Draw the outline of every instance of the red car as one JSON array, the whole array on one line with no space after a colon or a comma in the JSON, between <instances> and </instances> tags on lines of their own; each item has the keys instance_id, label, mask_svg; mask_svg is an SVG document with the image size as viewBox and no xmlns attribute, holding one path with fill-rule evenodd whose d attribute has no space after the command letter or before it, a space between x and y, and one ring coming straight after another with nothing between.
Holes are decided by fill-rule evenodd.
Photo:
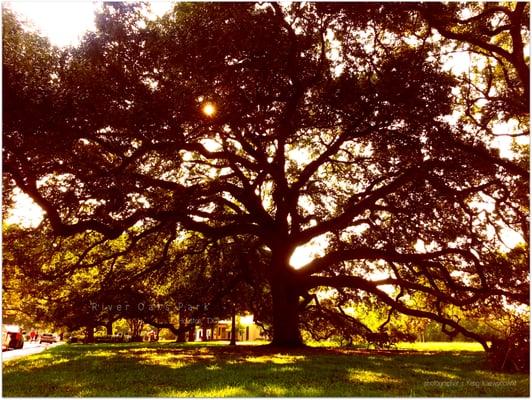
<instances>
[{"instance_id":1,"label":"red car","mask_svg":"<svg viewBox=\"0 0 532 400\"><path fill-rule=\"evenodd\" d=\"M16 325L2 325L2 351L10 349L19 349L23 348L24 342L24 333L20 327Z\"/></svg>"}]
</instances>

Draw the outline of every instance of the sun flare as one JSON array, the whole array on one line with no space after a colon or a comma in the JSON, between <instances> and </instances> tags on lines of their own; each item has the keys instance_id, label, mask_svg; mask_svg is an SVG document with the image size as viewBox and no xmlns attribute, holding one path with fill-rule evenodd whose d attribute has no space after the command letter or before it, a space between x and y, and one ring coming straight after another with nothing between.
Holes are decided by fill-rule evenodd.
<instances>
[{"instance_id":1,"label":"sun flare","mask_svg":"<svg viewBox=\"0 0 532 400\"><path fill-rule=\"evenodd\" d=\"M202 110L203 114L207 116L208 117L213 117L216 112L216 106L212 103L208 102L203 105Z\"/></svg>"}]
</instances>

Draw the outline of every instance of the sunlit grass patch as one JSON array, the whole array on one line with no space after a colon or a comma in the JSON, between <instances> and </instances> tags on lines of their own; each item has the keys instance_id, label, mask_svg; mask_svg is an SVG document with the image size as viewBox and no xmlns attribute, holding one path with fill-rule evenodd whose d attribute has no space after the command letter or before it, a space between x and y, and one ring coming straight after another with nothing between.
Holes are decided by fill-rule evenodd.
<instances>
[{"instance_id":1,"label":"sunlit grass patch","mask_svg":"<svg viewBox=\"0 0 532 400\"><path fill-rule=\"evenodd\" d=\"M264 393L263 395L271 397L279 397L286 396L289 394L289 390L290 389L285 386L272 384L268 384L266 383L262 388L262 389Z\"/></svg>"},{"instance_id":2,"label":"sunlit grass patch","mask_svg":"<svg viewBox=\"0 0 532 400\"><path fill-rule=\"evenodd\" d=\"M138 363L145 365L154 365L167 367L172 369L176 369L181 368L189 364L190 360L186 362L175 356L171 354L170 355L166 354L150 354L148 355L142 355L138 356Z\"/></svg>"},{"instance_id":3,"label":"sunlit grass patch","mask_svg":"<svg viewBox=\"0 0 532 400\"><path fill-rule=\"evenodd\" d=\"M427 351L463 351L482 352L483 348L481 344L477 342L465 342L458 341L454 342L400 342L393 346L393 349L404 350ZM320 342L311 340L306 343L309 346L315 348L340 348L339 343L334 341L322 341ZM355 348L366 349L371 346L367 344L361 343L353 347Z\"/></svg>"},{"instance_id":4,"label":"sunlit grass patch","mask_svg":"<svg viewBox=\"0 0 532 400\"><path fill-rule=\"evenodd\" d=\"M94 357L101 357L105 358L112 357L116 355L116 351L106 350L94 350L87 353Z\"/></svg>"},{"instance_id":5,"label":"sunlit grass patch","mask_svg":"<svg viewBox=\"0 0 532 400\"><path fill-rule=\"evenodd\" d=\"M186 391L172 390L165 392L161 392L161 397L204 397L248 397L253 396L251 392L240 386L235 387L233 386L223 386L223 387L206 390Z\"/></svg>"},{"instance_id":6,"label":"sunlit grass patch","mask_svg":"<svg viewBox=\"0 0 532 400\"><path fill-rule=\"evenodd\" d=\"M430 377L430 379L440 379L449 380L458 379L459 377L454 373L443 371L433 371L429 370L426 368L412 368L411 371L412 373L421 375L422 376Z\"/></svg>"},{"instance_id":7,"label":"sunlit grass patch","mask_svg":"<svg viewBox=\"0 0 532 400\"><path fill-rule=\"evenodd\" d=\"M397 378L384 373L375 371L367 370L362 370L350 368L348 370L349 376L349 380L353 382L360 383L401 383L401 380Z\"/></svg>"},{"instance_id":8,"label":"sunlit grass patch","mask_svg":"<svg viewBox=\"0 0 532 400\"><path fill-rule=\"evenodd\" d=\"M54 367L61 364L70 362L70 358L60 357L55 357L50 354L44 354L42 355L32 355L27 357L23 359L7 361L3 363L3 368L9 368L13 365L17 365L17 367L22 371L30 371L36 369L40 369L46 367Z\"/></svg>"},{"instance_id":9,"label":"sunlit grass patch","mask_svg":"<svg viewBox=\"0 0 532 400\"><path fill-rule=\"evenodd\" d=\"M397 349L411 350L424 351L458 351L483 352L483 348L481 344L477 342L416 342L412 343L402 342L397 344Z\"/></svg>"},{"instance_id":10,"label":"sunlit grass patch","mask_svg":"<svg viewBox=\"0 0 532 400\"><path fill-rule=\"evenodd\" d=\"M263 363L284 364L292 364L305 359L306 357L301 355L273 354L274 355L253 356L244 358L246 362L255 363Z\"/></svg>"}]
</instances>

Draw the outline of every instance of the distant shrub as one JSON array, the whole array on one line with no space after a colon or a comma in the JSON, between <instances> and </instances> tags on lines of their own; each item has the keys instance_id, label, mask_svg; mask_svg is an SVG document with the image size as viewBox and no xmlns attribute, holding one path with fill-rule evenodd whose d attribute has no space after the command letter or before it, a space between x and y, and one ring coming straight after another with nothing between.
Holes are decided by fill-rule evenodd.
<instances>
[{"instance_id":1,"label":"distant shrub","mask_svg":"<svg viewBox=\"0 0 532 400\"><path fill-rule=\"evenodd\" d=\"M371 332L365 334L365 339L369 345L372 345L376 348L384 348L388 349L394 347L399 342L414 342L416 339L416 335L408 332L403 332L395 328L390 329L385 331Z\"/></svg>"},{"instance_id":2,"label":"distant shrub","mask_svg":"<svg viewBox=\"0 0 532 400\"><path fill-rule=\"evenodd\" d=\"M95 336L94 338L94 342L97 343L122 343L125 341L124 336L120 335L103 335L101 336Z\"/></svg>"},{"instance_id":3,"label":"distant shrub","mask_svg":"<svg viewBox=\"0 0 532 400\"><path fill-rule=\"evenodd\" d=\"M159 338L163 340L174 340L176 339L176 335L171 332L170 330L166 329L161 329L161 331L159 333Z\"/></svg>"}]
</instances>

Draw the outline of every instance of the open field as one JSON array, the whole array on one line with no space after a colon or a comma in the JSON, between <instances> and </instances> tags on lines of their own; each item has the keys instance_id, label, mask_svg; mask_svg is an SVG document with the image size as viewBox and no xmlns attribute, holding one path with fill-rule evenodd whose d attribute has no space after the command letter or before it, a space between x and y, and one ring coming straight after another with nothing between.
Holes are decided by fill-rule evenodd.
<instances>
[{"instance_id":1,"label":"open field","mask_svg":"<svg viewBox=\"0 0 532 400\"><path fill-rule=\"evenodd\" d=\"M442 351L453 351L476 352L484 352L483 348L481 344L477 342L416 342L414 343L398 343L397 348L401 350L433 351L441 352Z\"/></svg>"},{"instance_id":2,"label":"open field","mask_svg":"<svg viewBox=\"0 0 532 400\"><path fill-rule=\"evenodd\" d=\"M529 375L496 373L488 369L482 352L462 350L459 344L437 344L419 343L421 351L409 350L377 351L373 350L350 350L335 348L310 348L290 352L263 346L241 346L233 347L218 345L161 343L151 344L141 343L137 344L64 345L21 359L3 362L3 396L107 396L180 397L296 396L529 396Z\"/></svg>"}]
</instances>

